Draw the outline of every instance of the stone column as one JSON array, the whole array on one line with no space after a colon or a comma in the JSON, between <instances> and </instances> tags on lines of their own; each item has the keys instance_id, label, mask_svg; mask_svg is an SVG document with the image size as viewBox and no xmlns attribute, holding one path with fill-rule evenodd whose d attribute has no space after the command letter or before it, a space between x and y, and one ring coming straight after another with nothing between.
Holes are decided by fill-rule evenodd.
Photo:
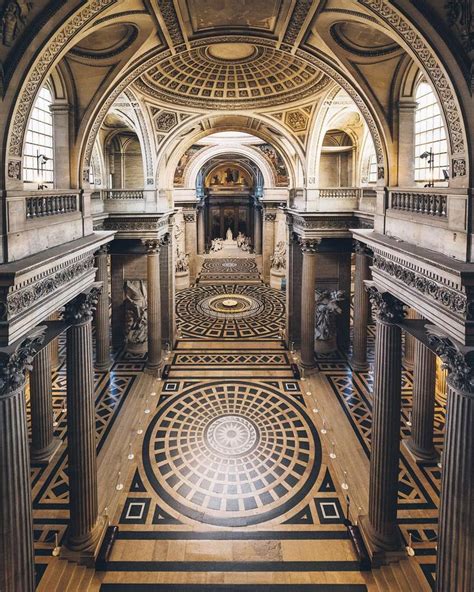
<instances>
[{"instance_id":1,"label":"stone column","mask_svg":"<svg viewBox=\"0 0 474 592\"><path fill-rule=\"evenodd\" d=\"M405 331L404 353L403 362L404 367L409 370L413 370L414 366L415 356L415 348L416 338ZM416 310L410 308L407 310L406 319L419 319L420 317Z\"/></svg>"},{"instance_id":2,"label":"stone column","mask_svg":"<svg viewBox=\"0 0 474 592\"><path fill-rule=\"evenodd\" d=\"M256 255L262 255L262 219L261 208L259 205L255 205L254 228L254 249Z\"/></svg>"},{"instance_id":3,"label":"stone column","mask_svg":"<svg viewBox=\"0 0 474 592\"><path fill-rule=\"evenodd\" d=\"M351 364L354 370L362 370L367 368L367 330L369 319L369 296L365 286L365 281L370 279L370 265L372 252L362 243L356 241L354 246L355 256L354 306L353 335L353 352Z\"/></svg>"},{"instance_id":4,"label":"stone column","mask_svg":"<svg viewBox=\"0 0 474 592\"><path fill-rule=\"evenodd\" d=\"M414 146L415 124L415 115L417 103L410 98L399 101L399 113L398 156L398 185L402 187L414 187Z\"/></svg>"},{"instance_id":5,"label":"stone column","mask_svg":"<svg viewBox=\"0 0 474 592\"><path fill-rule=\"evenodd\" d=\"M436 582L436 592L472 592L474 583L474 571L473 567L474 547L474 429L474 349L459 345L443 335L436 327L430 327L429 341L430 345L448 369L447 390L447 416L444 445L438 535Z\"/></svg>"},{"instance_id":6,"label":"stone column","mask_svg":"<svg viewBox=\"0 0 474 592\"><path fill-rule=\"evenodd\" d=\"M175 279L173 253L175 249L172 230L162 238L160 254L160 291L162 342L168 342L173 348L175 336Z\"/></svg>"},{"instance_id":7,"label":"stone column","mask_svg":"<svg viewBox=\"0 0 474 592\"><path fill-rule=\"evenodd\" d=\"M26 371L30 369L33 357L40 347L44 339L45 327L38 327L14 345L0 349L0 591L5 592L35 592L32 508L30 474L30 464L24 388Z\"/></svg>"},{"instance_id":8,"label":"stone column","mask_svg":"<svg viewBox=\"0 0 474 592\"><path fill-rule=\"evenodd\" d=\"M49 347L51 358L51 365L52 369L58 368L60 364L59 355L59 339L55 338L49 343ZM59 320L60 316L58 312L56 312L51 314L47 319L53 321L55 320Z\"/></svg>"},{"instance_id":9,"label":"stone column","mask_svg":"<svg viewBox=\"0 0 474 592\"><path fill-rule=\"evenodd\" d=\"M200 206L197 211L198 215L197 227L198 233L198 240L197 251L199 255L205 255L205 238L206 234L205 223L205 213L204 206Z\"/></svg>"},{"instance_id":10,"label":"stone column","mask_svg":"<svg viewBox=\"0 0 474 592\"><path fill-rule=\"evenodd\" d=\"M433 444L433 431L435 404L436 358L432 351L421 342L416 339L415 348L414 379L413 389L412 424L410 437L403 442L417 463L432 462L438 460L438 454Z\"/></svg>"},{"instance_id":11,"label":"stone column","mask_svg":"<svg viewBox=\"0 0 474 592\"><path fill-rule=\"evenodd\" d=\"M302 296L301 292L302 278L302 252L300 246L297 241L297 237L293 233L292 224L288 217L287 221L289 241L287 272L287 281L286 300L287 322L288 345L290 346L290 342L294 343L295 348L299 347L301 342L301 310Z\"/></svg>"},{"instance_id":12,"label":"stone column","mask_svg":"<svg viewBox=\"0 0 474 592\"><path fill-rule=\"evenodd\" d=\"M69 119L70 105L65 101L55 101L50 108L52 115L53 132L54 136L53 140L54 158L54 187L57 189L69 189L71 185L70 182L70 157L69 134Z\"/></svg>"},{"instance_id":13,"label":"stone column","mask_svg":"<svg viewBox=\"0 0 474 592\"><path fill-rule=\"evenodd\" d=\"M263 274L263 279L265 283L269 283L270 279L271 260L270 259L274 252L275 245L274 244L274 240L276 213L270 212L265 212L264 215L263 240L263 258L262 262Z\"/></svg>"},{"instance_id":14,"label":"stone column","mask_svg":"<svg viewBox=\"0 0 474 592\"><path fill-rule=\"evenodd\" d=\"M162 352L161 312L160 269L160 240L146 240L145 245L147 252L147 314L148 344L148 351L147 368L148 372L156 375L160 372Z\"/></svg>"},{"instance_id":15,"label":"stone column","mask_svg":"<svg viewBox=\"0 0 474 592\"><path fill-rule=\"evenodd\" d=\"M91 565L97 553L106 527L106 521L98 516L98 495L96 449L94 384L92 334L92 323L93 311L100 297L101 286L97 282L66 305L64 317L68 324L66 361L67 365L67 416L69 503L70 514L66 546L61 556Z\"/></svg>"},{"instance_id":16,"label":"stone column","mask_svg":"<svg viewBox=\"0 0 474 592\"><path fill-rule=\"evenodd\" d=\"M95 257L97 270L96 275L96 280L102 283L103 287L98 301L94 316L95 322L96 351L95 366L98 371L105 372L111 368L110 343L109 300L109 296L108 257L108 245L103 245L97 252Z\"/></svg>"},{"instance_id":17,"label":"stone column","mask_svg":"<svg viewBox=\"0 0 474 592\"><path fill-rule=\"evenodd\" d=\"M196 261L197 239L196 216L196 210L187 210L182 212L185 223L185 251L189 256L189 263L190 283L193 284L196 278Z\"/></svg>"},{"instance_id":18,"label":"stone column","mask_svg":"<svg viewBox=\"0 0 474 592\"><path fill-rule=\"evenodd\" d=\"M314 344L315 334L315 293L316 271L316 254L321 240L314 240L300 239L301 248L303 253L302 266L301 305L301 365L306 368L311 368L315 366Z\"/></svg>"},{"instance_id":19,"label":"stone column","mask_svg":"<svg viewBox=\"0 0 474 592\"><path fill-rule=\"evenodd\" d=\"M61 439L54 438L53 419L52 388L51 343L40 350L33 360L30 376L31 433L31 462L48 464L55 454L58 449L61 445Z\"/></svg>"},{"instance_id":20,"label":"stone column","mask_svg":"<svg viewBox=\"0 0 474 592\"><path fill-rule=\"evenodd\" d=\"M386 561L387 554L399 552L401 545L401 539L397 523L397 505L399 462L401 397L401 331L397 324L403 320L403 304L389 293L380 291L372 284L369 288L369 295L376 317L375 371L373 393L373 410L370 463L369 499L368 516L361 518L361 530L375 567Z\"/></svg>"},{"instance_id":21,"label":"stone column","mask_svg":"<svg viewBox=\"0 0 474 592\"><path fill-rule=\"evenodd\" d=\"M125 317L124 294L124 268L123 255L116 253L111 253L111 288L112 310L112 344L115 349L121 348L125 340Z\"/></svg>"}]
</instances>

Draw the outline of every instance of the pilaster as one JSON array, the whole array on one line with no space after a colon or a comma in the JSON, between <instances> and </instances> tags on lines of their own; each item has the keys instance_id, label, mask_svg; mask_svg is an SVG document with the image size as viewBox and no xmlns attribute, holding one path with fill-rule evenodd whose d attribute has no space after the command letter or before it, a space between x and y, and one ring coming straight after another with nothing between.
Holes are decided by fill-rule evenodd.
<instances>
[{"instance_id":1,"label":"pilaster","mask_svg":"<svg viewBox=\"0 0 474 592\"><path fill-rule=\"evenodd\" d=\"M315 295L316 273L316 254L321 241L320 239L300 239L301 250L303 254L302 267L301 300L301 363L304 368L313 368L315 365L314 344L315 332Z\"/></svg>"},{"instance_id":2,"label":"pilaster","mask_svg":"<svg viewBox=\"0 0 474 592\"><path fill-rule=\"evenodd\" d=\"M108 252L108 245L104 245L96 252L96 265L97 269L96 276L96 281L102 282L102 290L98 300L94 316L96 333L95 335L96 347L95 367L99 371L104 372L110 369L112 362L110 354L110 333L109 300Z\"/></svg>"},{"instance_id":3,"label":"pilaster","mask_svg":"<svg viewBox=\"0 0 474 592\"><path fill-rule=\"evenodd\" d=\"M354 246L355 256L354 308L353 333L353 352L351 364L355 370L363 370L367 368L367 332L369 317L369 295L365 287L365 282L370 279L370 265L372 252L363 243L356 241Z\"/></svg>"},{"instance_id":4,"label":"pilaster","mask_svg":"<svg viewBox=\"0 0 474 592\"><path fill-rule=\"evenodd\" d=\"M156 376L160 370L162 359L162 332L161 309L160 268L160 250L161 244L160 240L144 240L147 254L147 293L148 297L147 308L148 348L147 371Z\"/></svg>"}]
</instances>

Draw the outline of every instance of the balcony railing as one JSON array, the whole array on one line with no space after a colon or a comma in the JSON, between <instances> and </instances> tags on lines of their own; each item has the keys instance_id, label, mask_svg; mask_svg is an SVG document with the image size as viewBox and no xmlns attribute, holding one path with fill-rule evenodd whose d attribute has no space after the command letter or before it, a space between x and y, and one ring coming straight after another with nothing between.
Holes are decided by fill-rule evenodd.
<instances>
[{"instance_id":1,"label":"balcony railing","mask_svg":"<svg viewBox=\"0 0 474 592\"><path fill-rule=\"evenodd\" d=\"M343 187L341 188L325 188L319 190L319 197L322 199L359 199L362 190L359 188Z\"/></svg>"},{"instance_id":2,"label":"balcony railing","mask_svg":"<svg viewBox=\"0 0 474 592\"><path fill-rule=\"evenodd\" d=\"M447 195L432 193L423 193L407 191L399 192L394 190L390 195L390 209L396 210L413 214L417 214L427 216L445 218L447 217Z\"/></svg>"},{"instance_id":3,"label":"balcony railing","mask_svg":"<svg viewBox=\"0 0 474 592\"><path fill-rule=\"evenodd\" d=\"M144 200L144 190L133 190L111 189L106 190L102 190L101 193L102 199L109 200Z\"/></svg>"},{"instance_id":4,"label":"balcony railing","mask_svg":"<svg viewBox=\"0 0 474 592\"><path fill-rule=\"evenodd\" d=\"M78 210L78 195L70 194L68 195L45 195L30 197L26 198L26 219L35 219L50 216L70 213Z\"/></svg>"}]
</instances>

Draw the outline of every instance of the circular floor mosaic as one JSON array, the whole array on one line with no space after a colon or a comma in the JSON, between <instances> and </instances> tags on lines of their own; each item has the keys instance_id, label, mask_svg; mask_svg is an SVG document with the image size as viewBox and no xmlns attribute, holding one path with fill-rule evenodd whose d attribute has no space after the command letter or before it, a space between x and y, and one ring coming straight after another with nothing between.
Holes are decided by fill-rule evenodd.
<instances>
[{"instance_id":1,"label":"circular floor mosaic","mask_svg":"<svg viewBox=\"0 0 474 592\"><path fill-rule=\"evenodd\" d=\"M178 292L176 297L177 322L183 337L194 338L220 339L251 338L278 338L285 323L285 294L262 285L203 285Z\"/></svg>"},{"instance_id":2,"label":"circular floor mosaic","mask_svg":"<svg viewBox=\"0 0 474 592\"><path fill-rule=\"evenodd\" d=\"M321 467L321 446L316 429L304 410L294 399L269 386L243 381L214 381L193 386L162 404L147 430L143 447L143 459L146 475L155 492L171 507L181 514L197 521L220 526L243 526L265 522L288 512L308 494L316 481Z\"/></svg>"}]
</instances>

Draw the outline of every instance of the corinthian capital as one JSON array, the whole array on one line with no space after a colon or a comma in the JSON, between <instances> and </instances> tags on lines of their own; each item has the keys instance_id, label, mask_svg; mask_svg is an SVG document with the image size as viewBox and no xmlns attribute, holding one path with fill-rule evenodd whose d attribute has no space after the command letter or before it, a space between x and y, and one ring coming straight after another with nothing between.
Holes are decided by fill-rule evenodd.
<instances>
[{"instance_id":1,"label":"corinthian capital","mask_svg":"<svg viewBox=\"0 0 474 592\"><path fill-rule=\"evenodd\" d=\"M143 243L145 247L147 254L159 254L161 246L161 241L158 239L153 239L151 240L144 240Z\"/></svg>"},{"instance_id":2,"label":"corinthian capital","mask_svg":"<svg viewBox=\"0 0 474 592\"><path fill-rule=\"evenodd\" d=\"M94 311L98 302L102 289L101 283L94 283L91 287L78 295L65 306L64 319L67 323L74 325L78 325L86 322L92 319Z\"/></svg>"},{"instance_id":3,"label":"corinthian capital","mask_svg":"<svg viewBox=\"0 0 474 592\"><path fill-rule=\"evenodd\" d=\"M474 396L474 348L470 347L466 347L456 343L446 336L441 333L435 326L428 326L428 341L432 349L441 359L443 363L443 369L448 370L448 380L454 389L460 390Z\"/></svg>"},{"instance_id":4,"label":"corinthian capital","mask_svg":"<svg viewBox=\"0 0 474 592\"><path fill-rule=\"evenodd\" d=\"M44 340L46 330L46 326L39 326L34 329L26 336L11 346L0 349L0 397L7 397L12 393L23 386L25 382L26 371L31 370L34 356L39 351Z\"/></svg>"},{"instance_id":5,"label":"corinthian capital","mask_svg":"<svg viewBox=\"0 0 474 592\"><path fill-rule=\"evenodd\" d=\"M319 251L319 247L321 243L322 238L310 239L306 239L300 237L299 242L301 249L303 253L315 253Z\"/></svg>"},{"instance_id":6,"label":"corinthian capital","mask_svg":"<svg viewBox=\"0 0 474 592\"><path fill-rule=\"evenodd\" d=\"M381 291L372 283L366 282L367 290L371 304L379 320L388 323L392 323L394 324L402 322L405 315L405 312L403 303L390 293Z\"/></svg>"}]
</instances>

